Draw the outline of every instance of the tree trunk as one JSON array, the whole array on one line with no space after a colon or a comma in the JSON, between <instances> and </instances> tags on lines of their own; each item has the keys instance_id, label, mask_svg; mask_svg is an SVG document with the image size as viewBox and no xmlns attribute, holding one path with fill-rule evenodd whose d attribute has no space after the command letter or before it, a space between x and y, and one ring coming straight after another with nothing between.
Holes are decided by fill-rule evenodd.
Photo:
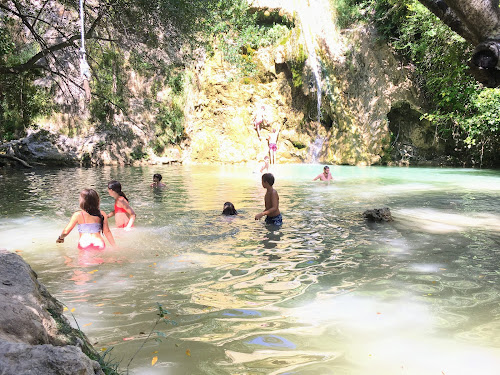
<instances>
[{"instance_id":1,"label":"tree trunk","mask_svg":"<svg viewBox=\"0 0 500 375\"><path fill-rule=\"evenodd\" d=\"M0 158L4 158L8 159L13 160L21 164L22 165L27 168L32 168L32 166L25 161L21 159L11 155L4 154L0 154Z\"/></svg>"}]
</instances>

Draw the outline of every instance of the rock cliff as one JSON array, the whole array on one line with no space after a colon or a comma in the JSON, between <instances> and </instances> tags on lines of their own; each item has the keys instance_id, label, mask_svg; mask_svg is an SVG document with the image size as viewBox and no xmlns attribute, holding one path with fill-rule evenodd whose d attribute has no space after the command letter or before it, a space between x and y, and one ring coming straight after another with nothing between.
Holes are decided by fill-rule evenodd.
<instances>
[{"instance_id":1,"label":"rock cliff","mask_svg":"<svg viewBox=\"0 0 500 375\"><path fill-rule=\"evenodd\" d=\"M380 41L374 27L362 25L350 30L338 30L328 0L297 1L260 0L253 2L250 11L259 14L259 22L273 24L286 18L289 35L279 43L252 51L241 51L256 67L252 75L242 76L238 67L227 63L218 49L210 56L200 52L197 61L180 68L185 79L176 79L182 75L171 69L168 76L150 76L128 53L119 54L127 97L127 112L113 111L112 125L89 123L89 108L66 113L59 113L39 121L39 129L24 139L0 146L0 151L36 163L65 165L72 164L86 165L181 162L186 163L246 163L258 161L268 153L267 137L273 128L279 130L277 159L278 163L299 162L321 162L356 165L420 162L433 159L444 153L443 147L436 141L433 130L428 122L420 120L425 104L417 87L412 80L412 67L401 63L387 45ZM259 138L253 125L260 110L265 118Z\"/></svg>"}]
</instances>

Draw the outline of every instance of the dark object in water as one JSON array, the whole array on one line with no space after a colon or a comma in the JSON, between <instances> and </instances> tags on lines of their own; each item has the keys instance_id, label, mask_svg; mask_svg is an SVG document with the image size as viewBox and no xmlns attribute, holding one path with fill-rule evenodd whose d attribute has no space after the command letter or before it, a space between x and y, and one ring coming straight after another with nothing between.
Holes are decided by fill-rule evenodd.
<instances>
[{"instance_id":1,"label":"dark object in water","mask_svg":"<svg viewBox=\"0 0 500 375\"><path fill-rule=\"evenodd\" d=\"M233 215L237 215L237 212L234 206L231 202L225 202L223 208L222 215L228 215L226 216Z\"/></svg>"},{"instance_id":2,"label":"dark object in water","mask_svg":"<svg viewBox=\"0 0 500 375\"><path fill-rule=\"evenodd\" d=\"M386 221L384 222L393 221L390 210L388 207L383 208L368 210L363 213L363 215L367 220L377 222Z\"/></svg>"}]
</instances>

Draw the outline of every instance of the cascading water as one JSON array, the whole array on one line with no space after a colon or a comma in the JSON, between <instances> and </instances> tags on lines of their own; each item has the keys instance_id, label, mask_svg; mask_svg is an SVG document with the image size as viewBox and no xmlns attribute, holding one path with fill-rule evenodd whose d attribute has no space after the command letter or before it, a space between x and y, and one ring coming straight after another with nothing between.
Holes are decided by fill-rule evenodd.
<instances>
[{"instance_id":1,"label":"cascading water","mask_svg":"<svg viewBox=\"0 0 500 375\"><path fill-rule=\"evenodd\" d=\"M321 110L323 93L329 101L329 94L330 90L328 82L328 77L325 77L325 87L323 87L323 80L320 60L316 52L319 46L317 41L320 40L326 46L325 50L329 59L340 59L343 55L341 39L333 18L329 0L253 0L252 3L257 7L267 7L271 9L282 8L291 12L295 12L302 31L308 56L307 64L310 68L314 78L314 83L316 90L318 135L315 140L310 146L310 155L312 162L317 162L326 139L325 135L319 135L321 119Z\"/></svg>"},{"instance_id":2,"label":"cascading water","mask_svg":"<svg viewBox=\"0 0 500 375\"><path fill-rule=\"evenodd\" d=\"M311 69L314 79L316 88L317 108L317 120L318 126L321 122L321 111L322 89L322 80L320 66L320 61L316 53L316 44L315 33L310 29L317 23L317 15L314 11L315 7L308 6L305 2L296 2L297 8L297 13L303 33L308 56L308 64ZM318 162L321 150L325 141L325 138L318 135L315 141L310 147L310 152L312 163Z\"/></svg>"},{"instance_id":3,"label":"cascading water","mask_svg":"<svg viewBox=\"0 0 500 375\"><path fill-rule=\"evenodd\" d=\"M326 139L325 137L318 136L314 142L310 147L311 153L311 158L313 163L318 162L319 156L324 143Z\"/></svg>"},{"instance_id":4,"label":"cascading water","mask_svg":"<svg viewBox=\"0 0 500 375\"><path fill-rule=\"evenodd\" d=\"M320 66L319 59L316 53L315 39L311 30L310 25L313 25L315 21L314 19L315 15L312 11L313 7L308 7L304 4L301 3L297 8L297 12L303 33L308 56L309 65L313 74L316 87L317 97L317 121L320 122L321 116L321 104L322 94Z\"/></svg>"}]
</instances>

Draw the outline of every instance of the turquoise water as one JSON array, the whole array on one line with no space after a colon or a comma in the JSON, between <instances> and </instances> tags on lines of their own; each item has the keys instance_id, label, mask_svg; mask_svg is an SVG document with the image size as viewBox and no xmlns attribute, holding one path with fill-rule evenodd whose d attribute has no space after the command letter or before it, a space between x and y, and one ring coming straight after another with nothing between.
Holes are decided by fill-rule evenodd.
<instances>
[{"instance_id":1,"label":"turquoise water","mask_svg":"<svg viewBox=\"0 0 500 375\"><path fill-rule=\"evenodd\" d=\"M318 165L278 165L274 171L284 224L278 231L253 218L263 207L264 192L259 175L246 166L190 166L79 168L0 172L0 247L18 252L29 263L52 294L67 306L67 316L76 320L98 350L112 349L111 354L125 371L131 357L130 374L351 374L358 375L425 374L497 374L500 366L500 171L461 169L433 169L332 166L333 183L311 181L323 168ZM137 215L137 225L131 232L113 229L118 248L97 252L83 252L76 249L78 235L74 230L62 245L54 243L73 212L78 210L78 196L81 189L93 186L101 195L101 208L111 212L114 202L106 193L106 183L113 178L120 181ZM382 224L366 223L362 217L363 210L389 206L395 221ZM224 201L232 201L240 213L236 218L220 217ZM153 173L161 173L168 188L156 192L149 187ZM156 327L158 303L169 313ZM152 335L134 357L152 330Z\"/></svg>"}]
</instances>

